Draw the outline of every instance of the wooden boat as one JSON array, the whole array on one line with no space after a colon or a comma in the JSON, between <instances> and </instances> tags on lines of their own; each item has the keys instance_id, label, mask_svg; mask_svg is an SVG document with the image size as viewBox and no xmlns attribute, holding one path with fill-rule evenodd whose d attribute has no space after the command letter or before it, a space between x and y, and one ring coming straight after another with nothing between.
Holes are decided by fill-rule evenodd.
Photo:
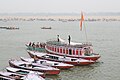
<instances>
[{"instance_id":1,"label":"wooden boat","mask_svg":"<svg viewBox=\"0 0 120 80\"><path fill-rule=\"evenodd\" d=\"M28 70L22 69L10 67L6 67L6 70L9 72L18 73L16 74L26 75L30 73L32 71ZM33 71L36 73L40 76L45 77L45 74L44 73Z\"/></svg>"},{"instance_id":2,"label":"wooden boat","mask_svg":"<svg viewBox=\"0 0 120 80\"><path fill-rule=\"evenodd\" d=\"M35 56L40 59L49 60L51 61L62 62L74 65L89 65L94 63L95 61L83 59L81 58L75 58L63 56L56 55L45 53L38 52L27 50L27 51L32 58Z\"/></svg>"},{"instance_id":3,"label":"wooden boat","mask_svg":"<svg viewBox=\"0 0 120 80\"><path fill-rule=\"evenodd\" d=\"M55 40L47 41L46 44L45 48L47 52L47 53L52 54L58 55L61 56L66 56L76 58L81 58L95 61L99 59L100 57L100 55L93 52L93 48L91 43L82 43L70 42L70 44L64 40L59 37L59 41Z\"/></svg>"},{"instance_id":4,"label":"wooden boat","mask_svg":"<svg viewBox=\"0 0 120 80\"><path fill-rule=\"evenodd\" d=\"M22 79L27 80L46 80L37 74L33 72L32 72L28 74Z\"/></svg>"},{"instance_id":5,"label":"wooden boat","mask_svg":"<svg viewBox=\"0 0 120 80\"><path fill-rule=\"evenodd\" d=\"M50 27L41 27L41 29L53 29Z\"/></svg>"},{"instance_id":6,"label":"wooden boat","mask_svg":"<svg viewBox=\"0 0 120 80\"><path fill-rule=\"evenodd\" d=\"M59 62L51 61L47 60L37 59L36 62L34 58L36 57L32 58L27 58L21 57L21 60L28 62L35 62L39 64L45 65L46 66L50 66L60 69L68 69L73 67L73 65Z\"/></svg>"},{"instance_id":7,"label":"wooden boat","mask_svg":"<svg viewBox=\"0 0 120 80\"><path fill-rule=\"evenodd\" d=\"M6 29L6 27L0 27L0 29Z\"/></svg>"},{"instance_id":8,"label":"wooden boat","mask_svg":"<svg viewBox=\"0 0 120 80\"><path fill-rule=\"evenodd\" d=\"M18 74L9 72L5 72L1 71L0 74L0 80L46 80L37 74L33 72L31 72L25 76Z\"/></svg>"},{"instance_id":9,"label":"wooden boat","mask_svg":"<svg viewBox=\"0 0 120 80\"><path fill-rule=\"evenodd\" d=\"M0 80L14 80L14 79L2 76L0 76Z\"/></svg>"},{"instance_id":10,"label":"wooden boat","mask_svg":"<svg viewBox=\"0 0 120 80\"><path fill-rule=\"evenodd\" d=\"M46 44L45 43L41 43L37 42L37 43L32 42L34 43L30 42L26 44L24 45L26 45L28 50L32 50L42 52L46 52L45 47Z\"/></svg>"},{"instance_id":11,"label":"wooden boat","mask_svg":"<svg viewBox=\"0 0 120 80\"><path fill-rule=\"evenodd\" d=\"M16 73L12 73L12 72L5 72L5 71L0 71L0 76L1 76L1 78L5 78L3 80L23 80L24 75L16 74ZM1 80L2 80L2 79Z\"/></svg>"},{"instance_id":12,"label":"wooden boat","mask_svg":"<svg viewBox=\"0 0 120 80\"><path fill-rule=\"evenodd\" d=\"M6 27L7 30L18 30L20 28L16 27Z\"/></svg>"},{"instance_id":13,"label":"wooden boat","mask_svg":"<svg viewBox=\"0 0 120 80\"><path fill-rule=\"evenodd\" d=\"M56 68L46 66L34 63L31 63L18 60L11 60L13 59L9 60L9 65L12 67L23 69L35 71L44 72L46 74L53 75L61 73L60 72L60 70Z\"/></svg>"},{"instance_id":14,"label":"wooden boat","mask_svg":"<svg viewBox=\"0 0 120 80\"><path fill-rule=\"evenodd\" d=\"M0 29L6 29L11 30L20 29L17 27L0 27Z\"/></svg>"}]
</instances>

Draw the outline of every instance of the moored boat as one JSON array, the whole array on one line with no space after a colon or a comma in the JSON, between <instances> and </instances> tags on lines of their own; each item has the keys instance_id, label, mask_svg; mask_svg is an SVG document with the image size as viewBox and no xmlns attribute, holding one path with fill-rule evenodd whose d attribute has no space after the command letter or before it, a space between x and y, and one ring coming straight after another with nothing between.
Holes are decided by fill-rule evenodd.
<instances>
[{"instance_id":1,"label":"moored boat","mask_svg":"<svg viewBox=\"0 0 120 80\"><path fill-rule=\"evenodd\" d=\"M20 74L12 73L12 72L0 71L0 75L2 78L5 78L3 80L24 80L22 79L24 77L24 75L20 75ZM2 79L1 80L2 80Z\"/></svg>"},{"instance_id":2,"label":"moored boat","mask_svg":"<svg viewBox=\"0 0 120 80\"><path fill-rule=\"evenodd\" d=\"M14 79L2 76L0 76L0 80L14 80Z\"/></svg>"},{"instance_id":3,"label":"moored boat","mask_svg":"<svg viewBox=\"0 0 120 80\"><path fill-rule=\"evenodd\" d=\"M75 58L63 56L60 56L51 54L38 52L27 50L27 51L32 58L35 56L40 59L49 60L51 61L62 62L74 65L89 65L95 63L95 61L83 59L81 58Z\"/></svg>"},{"instance_id":4,"label":"moored boat","mask_svg":"<svg viewBox=\"0 0 120 80\"><path fill-rule=\"evenodd\" d=\"M68 41L66 41L60 38L58 34L58 38L55 40L51 40L46 42L46 44L45 48L47 52L53 54L63 56L73 57L77 58L81 58L90 60L94 60L95 61L99 59L100 57L100 55L94 52L93 49L92 43L88 42L87 34L85 26L85 25L84 23L84 28L86 40L86 42L82 42L80 43L76 42L72 42L71 39L70 34L68 37ZM81 12L80 27L81 32L83 28L82 27L84 20L84 16L82 12Z\"/></svg>"},{"instance_id":5,"label":"moored boat","mask_svg":"<svg viewBox=\"0 0 120 80\"><path fill-rule=\"evenodd\" d=\"M34 58L35 58L37 57L31 58L27 58L21 57L21 60L28 62L35 62L39 64L45 65L46 66L50 66L60 69L69 69L73 67L73 65L59 62L52 61L40 59L37 59L36 62Z\"/></svg>"},{"instance_id":6,"label":"moored boat","mask_svg":"<svg viewBox=\"0 0 120 80\"><path fill-rule=\"evenodd\" d=\"M18 30L20 28L16 27L6 27L7 30Z\"/></svg>"},{"instance_id":7,"label":"moored boat","mask_svg":"<svg viewBox=\"0 0 120 80\"><path fill-rule=\"evenodd\" d=\"M100 57L100 55L93 52L93 48L91 43L82 43L70 42L70 44L64 40L59 37L59 39L58 37L59 41L55 40L51 40L46 42L46 44L45 48L47 52L47 53L52 54L58 55L61 56L66 56L76 58L81 58L95 61L99 59Z\"/></svg>"},{"instance_id":8,"label":"moored boat","mask_svg":"<svg viewBox=\"0 0 120 80\"><path fill-rule=\"evenodd\" d=\"M24 62L25 61L15 60L11 59L10 61L9 59L9 65L12 67L23 69L35 71L44 72L46 74L51 75L55 75L56 73L56 75L60 73L60 70L56 68L51 67L38 64L34 63Z\"/></svg>"},{"instance_id":9,"label":"moored boat","mask_svg":"<svg viewBox=\"0 0 120 80\"><path fill-rule=\"evenodd\" d=\"M33 72L30 72L30 73L26 75L23 79L26 80L45 80L45 79L41 77L37 74Z\"/></svg>"},{"instance_id":10,"label":"moored boat","mask_svg":"<svg viewBox=\"0 0 120 80\"><path fill-rule=\"evenodd\" d=\"M41 29L52 29L52 27L41 27Z\"/></svg>"},{"instance_id":11,"label":"moored boat","mask_svg":"<svg viewBox=\"0 0 120 80\"><path fill-rule=\"evenodd\" d=\"M13 30L20 29L17 27L0 27L0 29L2 29Z\"/></svg>"},{"instance_id":12,"label":"moored boat","mask_svg":"<svg viewBox=\"0 0 120 80\"><path fill-rule=\"evenodd\" d=\"M30 73L32 71L23 69L18 68L8 67L6 67L6 70L9 72L18 73L16 74L26 75ZM34 71L36 73L40 76L45 77L45 74L40 72Z\"/></svg>"}]
</instances>

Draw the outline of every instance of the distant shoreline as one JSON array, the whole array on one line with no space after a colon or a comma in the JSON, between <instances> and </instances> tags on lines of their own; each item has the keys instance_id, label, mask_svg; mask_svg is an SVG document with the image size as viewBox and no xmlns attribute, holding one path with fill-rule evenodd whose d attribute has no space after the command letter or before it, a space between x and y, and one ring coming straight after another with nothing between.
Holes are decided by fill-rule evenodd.
<instances>
[{"instance_id":1,"label":"distant shoreline","mask_svg":"<svg viewBox=\"0 0 120 80\"><path fill-rule=\"evenodd\" d=\"M0 16L0 21L5 21L3 22L12 21L60 21L64 22L73 21L80 21L80 14L79 16L77 15L57 15L59 16L53 15L49 16L45 15L43 15L37 16L39 15L33 16L24 16L20 15L22 16L13 15L9 16L11 15L3 15L5 16ZM90 16L85 16L85 21L120 21L120 16L108 16L110 15L106 16L100 16L94 15L96 16L92 16L88 15Z\"/></svg>"}]
</instances>

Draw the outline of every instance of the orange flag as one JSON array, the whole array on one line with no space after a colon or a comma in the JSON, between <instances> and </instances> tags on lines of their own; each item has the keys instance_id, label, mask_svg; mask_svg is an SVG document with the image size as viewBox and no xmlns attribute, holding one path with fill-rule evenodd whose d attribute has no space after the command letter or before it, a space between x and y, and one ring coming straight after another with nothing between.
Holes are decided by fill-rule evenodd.
<instances>
[{"instance_id":1,"label":"orange flag","mask_svg":"<svg viewBox=\"0 0 120 80\"><path fill-rule=\"evenodd\" d=\"M84 21L84 17L82 12L81 14L81 18L80 23L80 30L82 30L82 22Z\"/></svg>"}]
</instances>

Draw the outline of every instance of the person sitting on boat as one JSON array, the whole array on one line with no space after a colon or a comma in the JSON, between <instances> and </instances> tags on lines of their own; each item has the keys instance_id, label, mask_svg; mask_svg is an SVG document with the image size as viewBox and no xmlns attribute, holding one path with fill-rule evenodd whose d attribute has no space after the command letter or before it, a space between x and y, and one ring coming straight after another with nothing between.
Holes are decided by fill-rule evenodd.
<instances>
[{"instance_id":1,"label":"person sitting on boat","mask_svg":"<svg viewBox=\"0 0 120 80\"><path fill-rule=\"evenodd\" d=\"M42 48L42 44L40 42L40 48Z\"/></svg>"},{"instance_id":2,"label":"person sitting on boat","mask_svg":"<svg viewBox=\"0 0 120 80\"><path fill-rule=\"evenodd\" d=\"M89 56L90 54L90 49L88 48L84 48L85 51L85 55Z\"/></svg>"},{"instance_id":3,"label":"person sitting on boat","mask_svg":"<svg viewBox=\"0 0 120 80\"><path fill-rule=\"evenodd\" d=\"M35 60L32 62L36 63L38 60L37 56L35 54L33 58Z\"/></svg>"},{"instance_id":4,"label":"person sitting on boat","mask_svg":"<svg viewBox=\"0 0 120 80\"><path fill-rule=\"evenodd\" d=\"M31 46L31 42L30 41L29 46Z\"/></svg>"},{"instance_id":5,"label":"person sitting on boat","mask_svg":"<svg viewBox=\"0 0 120 80\"><path fill-rule=\"evenodd\" d=\"M47 44L43 43L42 42L42 47L40 48L45 48L45 45Z\"/></svg>"},{"instance_id":6,"label":"person sitting on boat","mask_svg":"<svg viewBox=\"0 0 120 80\"><path fill-rule=\"evenodd\" d=\"M37 42L36 47L39 47L39 42Z\"/></svg>"},{"instance_id":7,"label":"person sitting on boat","mask_svg":"<svg viewBox=\"0 0 120 80\"><path fill-rule=\"evenodd\" d=\"M69 46L70 44L71 38L69 34L68 38Z\"/></svg>"},{"instance_id":8,"label":"person sitting on boat","mask_svg":"<svg viewBox=\"0 0 120 80\"><path fill-rule=\"evenodd\" d=\"M32 45L34 51L35 49L35 43L33 41Z\"/></svg>"},{"instance_id":9,"label":"person sitting on boat","mask_svg":"<svg viewBox=\"0 0 120 80\"><path fill-rule=\"evenodd\" d=\"M34 41L32 44L32 47L36 46L35 45Z\"/></svg>"}]
</instances>

